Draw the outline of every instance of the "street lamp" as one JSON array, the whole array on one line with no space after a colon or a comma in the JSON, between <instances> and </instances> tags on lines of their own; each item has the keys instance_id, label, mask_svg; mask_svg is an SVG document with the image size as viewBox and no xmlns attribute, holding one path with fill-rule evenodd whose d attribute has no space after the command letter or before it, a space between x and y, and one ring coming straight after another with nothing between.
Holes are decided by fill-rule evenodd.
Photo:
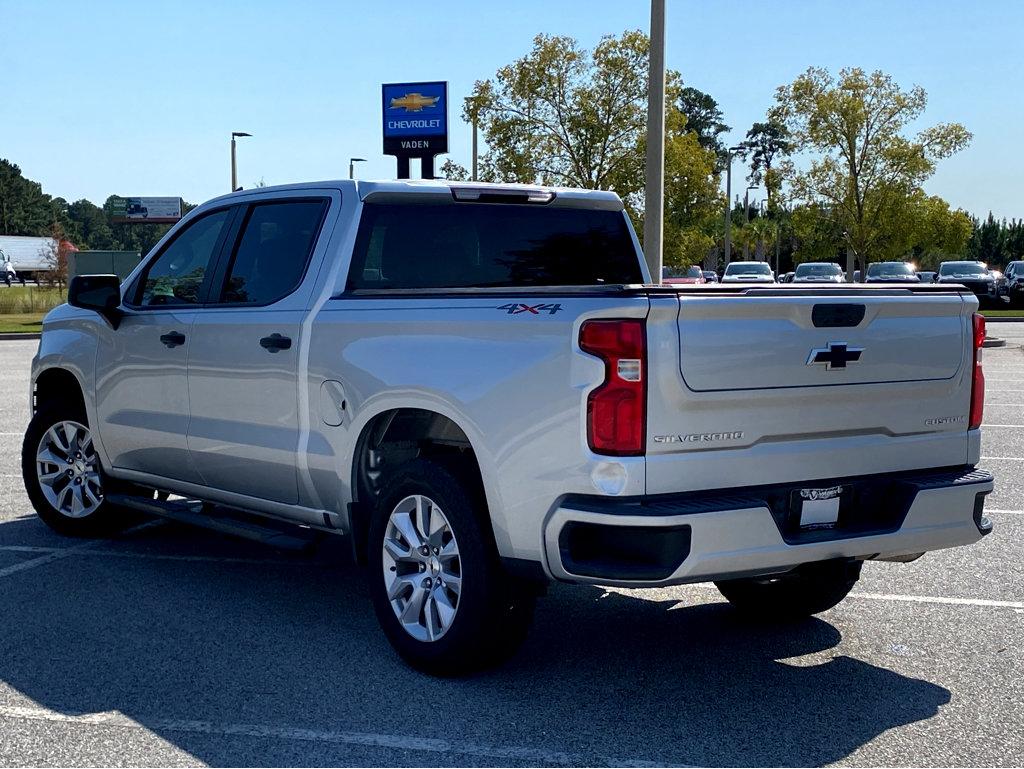
<instances>
[{"instance_id":1,"label":"street lamp","mask_svg":"<svg viewBox=\"0 0 1024 769\"><path fill-rule=\"evenodd\" d=\"M357 162L366 162L366 159L362 158L350 158L349 165L349 179L354 179L354 164Z\"/></svg>"},{"instance_id":2,"label":"street lamp","mask_svg":"<svg viewBox=\"0 0 1024 769\"><path fill-rule=\"evenodd\" d=\"M236 148L236 137L251 137L252 135L246 132L231 132L231 192L238 190L237 179Z\"/></svg>"},{"instance_id":3,"label":"street lamp","mask_svg":"<svg viewBox=\"0 0 1024 769\"><path fill-rule=\"evenodd\" d=\"M731 168L733 155L744 152L747 148L743 145L737 145L727 149L727 188L725 218L724 257L724 264L727 268L731 261L731 210L732 204L731 197Z\"/></svg>"}]
</instances>

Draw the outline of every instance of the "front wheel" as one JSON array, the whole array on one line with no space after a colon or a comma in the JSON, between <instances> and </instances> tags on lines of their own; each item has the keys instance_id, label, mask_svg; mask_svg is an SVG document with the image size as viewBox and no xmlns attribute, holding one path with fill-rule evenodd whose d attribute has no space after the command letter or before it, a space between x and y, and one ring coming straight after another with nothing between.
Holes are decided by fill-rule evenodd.
<instances>
[{"instance_id":1,"label":"front wheel","mask_svg":"<svg viewBox=\"0 0 1024 769\"><path fill-rule=\"evenodd\" d=\"M80 410L66 404L47 404L40 408L27 427L22 449L22 471L26 491L39 517L51 528L64 535L86 537L103 535L115 528L121 516L104 498L104 479L86 417Z\"/></svg>"},{"instance_id":2,"label":"front wheel","mask_svg":"<svg viewBox=\"0 0 1024 769\"><path fill-rule=\"evenodd\" d=\"M749 616L763 620L790 620L804 618L833 608L847 596L859 579L862 561L831 560L805 564L786 574L718 581L714 583L722 594L736 609Z\"/></svg>"},{"instance_id":3,"label":"front wheel","mask_svg":"<svg viewBox=\"0 0 1024 769\"><path fill-rule=\"evenodd\" d=\"M384 484L369 532L369 567L370 591L377 617L391 645L410 665L424 672L439 675L461 675L498 663L514 651L524 639L532 617L534 594L525 586L518 586L502 571L486 519L486 506L469 484L438 463L417 458L402 467Z\"/></svg>"}]
</instances>

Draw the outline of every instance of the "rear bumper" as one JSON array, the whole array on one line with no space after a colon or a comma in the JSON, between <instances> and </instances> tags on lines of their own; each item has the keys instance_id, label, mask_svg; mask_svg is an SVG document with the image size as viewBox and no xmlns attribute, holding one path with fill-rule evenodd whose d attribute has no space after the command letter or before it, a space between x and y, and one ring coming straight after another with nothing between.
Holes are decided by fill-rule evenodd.
<instances>
[{"instance_id":1,"label":"rear bumper","mask_svg":"<svg viewBox=\"0 0 1024 769\"><path fill-rule=\"evenodd\" d=\"M802 563L835 558L888 559L974 543L991 530L991 524L983 515L984 498L993 488L993 476L986 471L967 467L927 472L889 474L850 479L834 479L716 492L622 499L599 497L568 497L547 518L544 531L544 547L549 575L558 580L631 586L651 586L695 582L785 571ZM858 506L842 514L836 529L802 531L792 523L788 502L795 488L851 485Z\"/></svg>"}]
</instances>

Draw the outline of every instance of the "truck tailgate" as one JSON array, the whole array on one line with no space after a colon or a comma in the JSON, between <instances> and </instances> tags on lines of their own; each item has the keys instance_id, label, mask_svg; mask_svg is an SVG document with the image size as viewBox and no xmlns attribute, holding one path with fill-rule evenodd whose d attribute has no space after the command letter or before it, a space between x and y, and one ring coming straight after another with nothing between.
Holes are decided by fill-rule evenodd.
<instances>
[{"instance_id":1,"label":"truck tailgate","mask_svg":"<svg viewBox=\"0 0 1024 769\"><path fill-rule=\"evenodd\" d=\"M915 293L897 290L832 289L748 290L743 296L722 293L654 295L648 325L649 342L647 492L656 493L750 485L962 465L969 461L968 419L972 370L971 316L977 305L974 298L954 292Z\"/></svg>"},{"instance_id":2,"label":"truck tailgate","mask_svg":"<svg viewBox=\"0 0 1024 769\"><path fill-rule=\"evenodd\" d=\"M785 387L836 387L885 382L912 382L955 378L963 362L966 334L960 297L940 296L891 297L887 296L847 299L795 296L791 298L747 296L738 301L734 296L681 301L679 312L680 367L685 386L694 391L751 390Z\"/></svg>"}]
</instances>

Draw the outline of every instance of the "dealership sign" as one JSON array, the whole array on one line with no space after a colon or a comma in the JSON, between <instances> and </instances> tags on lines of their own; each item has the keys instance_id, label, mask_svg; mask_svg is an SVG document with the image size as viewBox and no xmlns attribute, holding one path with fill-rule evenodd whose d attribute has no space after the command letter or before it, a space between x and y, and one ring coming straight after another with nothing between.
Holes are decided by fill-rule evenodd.
<instances>
[{"instance_id":1,"label":"dealership sign","mask_svg":"<svg viewBox=\"0 0 1024 769\"><path fill-rule=\"evenodd\" d=\"M384 153L397 156L399 160L400 178L405 178L401 171L403 167L408 168L408 159L414 157L424 158L424 177L427 178L428 160L431 171L433 156L448 152L448 115L447 82L421 82L417 83L385 84L382 88L382 128Z\"/></svg>"},{"instance_id":2,"label":"dealership sign","mask_svg":"<svg viewBox=\"0 0 1024 769\"><path fill-rule=\"evenodd\" d=\"M174 223L182 218L182 199L178 197L112 197L105 206L112 223Z\"/></svg>"}]
</instances>

